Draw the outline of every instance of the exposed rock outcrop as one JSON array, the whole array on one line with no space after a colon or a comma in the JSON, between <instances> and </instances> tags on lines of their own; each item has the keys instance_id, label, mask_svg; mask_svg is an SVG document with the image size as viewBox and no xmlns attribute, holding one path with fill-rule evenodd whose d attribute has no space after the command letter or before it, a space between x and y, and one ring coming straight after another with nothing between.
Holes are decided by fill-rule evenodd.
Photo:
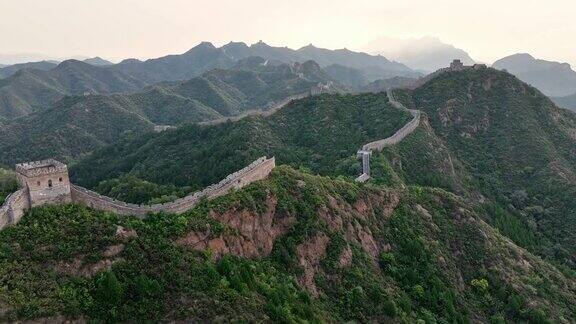
<instances>
[{"instance_id":1,"label":"exposed rock outcrop","mask_svg":"<svg viewBox=\"0 0 576 324\"><path fill-rule=\"evenodd\" d=\"M269 196L266 200L266 207L264 213L259 213L238 207L227 211L223 213L219 213L215 211L210 211L209 216L226 226L228 228L223 233L215 237L209 232L190 232L176 242L181 245L189 247L196 250L210 250L215 258L218 258L225 254L231 254L246 257L257 257L266 256L271 253L274 241L278 237L285 233L296 220L294 216L286 215L280 218L276 213L276 209L277 201L275 197Z\"/></svg>"}]
</instances>

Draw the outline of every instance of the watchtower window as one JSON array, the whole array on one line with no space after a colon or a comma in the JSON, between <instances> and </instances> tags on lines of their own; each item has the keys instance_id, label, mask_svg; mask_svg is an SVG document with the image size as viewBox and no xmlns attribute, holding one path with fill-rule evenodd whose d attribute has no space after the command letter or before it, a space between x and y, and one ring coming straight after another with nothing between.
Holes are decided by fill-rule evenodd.
<instances>
[{"instance_id":1,"label":"watchtower window","mask_svg":"<svg viewBox=\"0 0 576 324\"><path fill-rule=\"evenodd\" d=\"M52 181L50 178L48 181L48 187L51 188L52 186Z\"/></svg>"},{"instance_id":2,"label":"watchtower window","mask_svg":"<svg viewBox=\"0 0 576 324\"><path fill-rule=\"evenodd\" d=\"M40 186L41 184L41 182L39 181L37 181L37 186Z\"/></svg>"},{"instance_id":3,"label":"watchtower window","mask_svg":"<svg viewBox=\"0 0 576 324\"><path fill-rule=\"evenodd\" d=\"M62 182L63 180L61 176L59 179L59 182Z\"/></svg>"}]
</instances>

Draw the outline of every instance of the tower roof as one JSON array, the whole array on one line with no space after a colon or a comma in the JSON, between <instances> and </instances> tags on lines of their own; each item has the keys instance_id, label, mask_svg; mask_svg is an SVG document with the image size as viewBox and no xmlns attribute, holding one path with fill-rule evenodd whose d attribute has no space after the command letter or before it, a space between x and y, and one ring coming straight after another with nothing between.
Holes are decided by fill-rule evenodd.
<instances>
[{"instance_id":1,"label":"tower roof","mask_svg":"<svg viewBox=\"0 0 576 324\"><path fill-rule=\"evenodd\" d=\"M31 177L61 172L67 172L67 166L63 163L53 159L47 159L45 160L37 161L21 163L16 165L16 172L23 175L27 177Z\"/></svg>"}]
</instances>

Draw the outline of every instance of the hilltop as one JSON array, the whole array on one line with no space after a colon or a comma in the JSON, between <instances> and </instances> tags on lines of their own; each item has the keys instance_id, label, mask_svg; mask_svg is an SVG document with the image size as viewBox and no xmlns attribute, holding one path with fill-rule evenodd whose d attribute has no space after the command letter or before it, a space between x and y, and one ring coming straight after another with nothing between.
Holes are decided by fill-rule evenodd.
<instances>
[{"instance_id":1,"label":"hilltop","mask_svg":"<svg viewBox=\"0 0 576 324\"><path fill-rule=\"evenodd\" d=\"M479 68L441 74L412 92L406 92L402 98L406 105L425 111L430 126L428 131L422 129L390 151L388 158L394 169L413 184L440 186L488 203L492 212L489 222L518 243L545 258L572 269L576 268L574 244L576 240L576 151L576 115L556 106L542 93L507 73L487 68ZM413 152L425 152L424 157Z\"/></svg>"},{"instance_id":2,"label":"hilltop","mask_svg":"<svg viewBox=\"0 0 576 324\"><path fill-rule=\"evenodd\" d=\"M25 69L34 69L46 71L50 70L56 67L59 64L51 61L38 61L40 62L35 62L23 63L5 66L0 66L0 79L9 77L14 74L20 70Z\"/></svg>"},{"instance_id":3,"label":"hilltop","mask_svg":"<svg viewBox=\"0 0 576 324\"><path fill-rule=\"evenodd\" d=\"M113 64L113 63L100 57L92 57L94 58L89 58L82 61L86 63L93 65L100 66L114 65Z\"/></svg>"}]
</instances>

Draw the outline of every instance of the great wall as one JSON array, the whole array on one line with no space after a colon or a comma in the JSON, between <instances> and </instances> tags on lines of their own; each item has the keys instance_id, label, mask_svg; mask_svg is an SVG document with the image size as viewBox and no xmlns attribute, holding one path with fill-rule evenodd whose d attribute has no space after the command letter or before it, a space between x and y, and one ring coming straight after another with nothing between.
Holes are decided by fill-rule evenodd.
<instances>
[{"instance_id":1,"label":"great wall","mask_svg":"<svg viewBox=\"0 0 576 324\"><path fill-rule=\"evenodd\" d=\"M394 145L410 134L419 126L421 113L419 110L408 109L394 98L393 93L391 89L387 89L386 91L390 104L395 108L409 112L412 116L412 119L399 130L389 137L379 140L367 143L357 152L357 157L361 162L361 174L356 179L357 182L364 182L370 179L370 157L373 151L380 152L385 147Z\"/></svg>"},{"instance_id":2,"label":"great wall","mask_svg":"<svg viewBox=\"0 0 576 324\"><path fill-rule=\"evenodd\" d=\"M7 197L0 209L0 230L8 225L17 223L24 214L27 209L47 203L53 204L74 202L83 204L94 209L111 212L121 215L131 215L142 218L148 214L162 212L180 214L192 208L203 199L209 199L224 195L232 190L241 188L253 182L266 178L275 166L275 158L261 157L246 167L228 176L218 183L209 186L202 190L167 203L148 205L140 205L123 202L73 184L69 181L67 166L60 162L52 159L24 163L16 165L18 180L21 188ZM325 84L319 83L307 92L290 96L276 103L272 103L265 109L251 109L238 116L226 117L206 122L200 123L202 125L214 125L226 122L233 122L249 116L270 116L295 100L319 94L334 92L331 83ZM159 132L175 127L168 125L156 125L154 131Z\"/></svg>"},{"instance_id":3,"label":"great wall","mask_svg":"<svg viewBox=\"0 0 576 324\"><path fill-rule=\"evenodd\" d=\"M269 159L265 157L261 157L246 167L228 176L217 184L210 185L201 191L196 192L170 202L160 204L148 205L140 205L127 203L104 196L82 187L71 184L71 193L72 201L80 203L95 209L108 211L123 215L133 215L139 217L144 217L149 213L155 213L162 212L178 214L182 213L194 207L201 199L210 199L224 195L234 189L239 189L253 182L266 178L275 166L275 161L274 157Z\"/></svg>"},{"instance_id":4,"label":"great wall","mask_svg":"<svg viewBox=\"0 0 576 324\"><path fill-rule=\"evenodd\" d=\"M97 193L82 187L72 184L69 179L67 165L52 159L24 163L16 165L18 180L21 188L7 197L0 208L0 229L12 224L16 224L29 208L45 204L80 203L92 208L115 213L121 215L131 215L142 218L151 213L165 212L175 214L180 214L192 208L203 199L210 199L224 195L235 189L239 189L253 182L266 178L275 166L275 158L261 157L244 168L228 176L216 184L211 185L202 190L167 203L148 205L140 205L123 202ZM370 157L373 151L381 151L384 147L395 145L412 132L419 126L421 114L419 110L408 109L395 99L391 89L386 89L388 100L393 107L409 112L413 118L405 125L391 136L383 139L367 143L358 150L357 157L361 162L362 174L355 180L362 183L370 179ZM312 95L330 91L319 85L317 89L304 94L292 96L287 98L265 111L251 111L241 116L227 118L206 123L211 125L228 121L234 121L250 115L258 115L269 116L288 104L293 100L299 99ZM429 76L422 78L426 81L440 73L468 68L464 66L456 59L449 68L442 69ZM471 68L477 68L482 66L476 65Z\"/></svg>"},{"instance_id":5,"label":"great wall","mask_svg":"<svg viewBox=\"0 0 576 324\"><path fill-rule=\"evenodd\" d=\"M253 182L266 178L275 166L275 158L261 157L243 169L229 175L224 179L216 184L211 185L202 190L167 203L148 205L140 205L123 202L97 193L69 182L67 166L62 163L52 159L21 164L17 165L18 179L22 188L8 196L0 209L0 229L8 225L17 223L28 208L46 204L53 204L73 202L80 203L92 208L122 215L131 215L142 218L148 214L162 212L180 214L192 208L203 199L210 199L224 195L235 189L239 189Z\"/></svg>"},{"instance_id":6,"label":"great wall","mask_svg":"<svg viewBox=\"0 0 576 324\"><path fill-rule=\"evenodd\" d=\"M385 89L390 103L395 108L409 112L413 116L412 120L405 125L391 136L387 138L371 142L364 145L357 153L357 159L361 161L361 173L356 179L357 182L364 182L370 179L370 158L373 151L381 152L384 147L395 145L412 132L419 126L421 113L419 110L407 109L403 104L396 100L391 89ZM486 68L485 64L475 64L472 66L465 66L459 59L454 59L449 67L440 69L417 80L405 88L412 89L418 88L430 80L443 73L455 71L461 71L467 69L477 69Z\"/></svg>"}]
</instances>

